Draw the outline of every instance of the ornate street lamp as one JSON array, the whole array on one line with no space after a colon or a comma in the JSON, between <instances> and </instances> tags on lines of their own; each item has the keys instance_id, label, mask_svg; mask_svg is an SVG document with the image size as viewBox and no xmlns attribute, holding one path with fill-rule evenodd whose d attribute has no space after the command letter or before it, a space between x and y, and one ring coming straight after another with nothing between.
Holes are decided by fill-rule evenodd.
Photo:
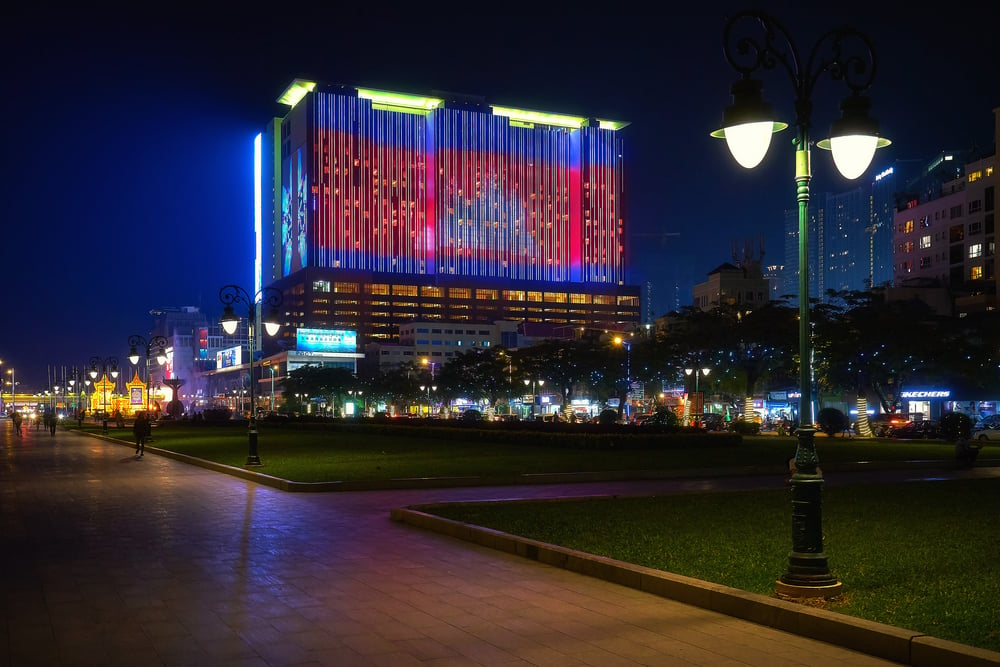
<instances>
[{"instance_id":1,"label":"ornate street lamp","mask_svg":"<svg viewBox=\"0 0 1000 667\"><path fill-rule=\"evenodd\" d=\"M111 356L103 359L99 356L95 356L90 358L89 362L90 366L89 374L91 379L95 381L95 389L98 374L106 381L109 373L113 379L117 380L119 372L119 362L117 357ZM102 390L102 409L103 414L102 433L108 434L107 393L107 385L104 383Z\"/></svg>"},{"instance_id":2,"label":"ornate street lamp","mask_svg":"<svg viewBox=\"0 0 1000 667\"><path fill-rule=\"evenodd\" d=\"M629 399L632 392L630 355L631 349L631 341L625 339L617 335L613 340L615 345L625 346L626 352L626 390L625 392L626 404L625 416L627 420L631 413L631 403Z\"/></svg>"},{"instance_id":3,"label":"ornate street lamp","mask_svg":"<svg viewBox=\"0 0 1000 667\"><path fill-rule=\"evenodd\" d=\"M16 410L16 393L15 370L14 368L10 368L7 372L10 376L11 394L11 400L10 409L12 415Z\"/></svg>"},{"instance_id":4,"label":"ornate street lamp","mask_svg":"<svg viewBox=\"0 0 1000 667\"><path fill-rule=\"evenodd\" d=\"M158 365L162 366L166 361L166 347L169 341L163 336L153 336L147 341L143 336L136 334L129 337L128 342L130 347L129 360L133 366L137 365L140 357L139 351L140 347L145 349L146 387L146 411L148 415L150 408L150 395L152 391L152 382L150 364L155 349L155 358Z\"/></svg>"},{"instance_id":5,"label":"ornate street lamp","mask_svg":"<svg viewBox=\"0 0 1000 667\"><path fill-rule=\"evenodd\" d=\"M247 307L250 389L250 412L248 433L249 449L246 466L261 466L257 448L258 436L254 392L255 378L254 371L256 312L258 303L266 304L270 307L267 316L262 318L265 333L272 337L278 333L281 325L277 309L283 301L281 292L275 288L265 287L252 297L247 291L235 284L222 287L218 296L225 307L220 323L226 334L231 335L236 332L240 318L234 311L234 304L242 304Z\"/></svg>"},{"instance_id":6,"label":"ornate street lamp","mask_svg":"<svg viewBox=\"0 0 1000 667\"><path fill-rule=\"evenodd\" d=\"M707 367L699 369L687 368L684 369L684 373L689 377L693 374L696 380L695 387L695 396L700 398L701 409L698 414L704 413L704 400L700 397L699 384L699 380L702 375L707 377L711 371L711 369Z\"/></svg>"},{"instance_id":7,"label":"ornate street lamp","mask_svg":"<svg viewBox=\"0 0 1000 667\"><path fill-rule=\"evenodd\" d=\"M545 382L544 380L524 379L523 381L526 387L530 385L532 390L531 394L532 396L531 416L533 420L535 416L536 387L543 387Z\"/></svg>"},{"instance_id":8,"label":"ornate street lamp","mask_svg":"<svg viewBox=\"0 0 1000 667\"><path fill-rule=\"evenodd\" d=\"M821 493L823 480L815 450L811 384L811 358L808 247L808 210L811 175L810 136L813 88L824 72L836 81L844 81L851 94L841 103L842 118L833 124L831 138L816 143L819 148L832 150L835 164L847 179L857 178L867 169L877 149L891 143L879 135L877 122L867 116L871 101L862 94L871 86L877 67L872 41L852 28L840 28L824 33L803 62L788 30L769 15L755 11L744 11L727 20L724 31L724 57L741 77L732 87L733 104L724 112L724 127L712 133L713 137L725 139L736 161L747 169L758 165L767 151L772 133L785 129L787 124L776 120L761 95L762 83L750 76L758 70L783 69L789 76L793 88L796 117L795 156L795 178L798 209L799 277L798 293L799 307L800 418L792 488L792 545L787 572L775 583L778 594L790 597L834 597L840 593L841 583L830 573L822 542Z\"/></svg>"}]
</instances>

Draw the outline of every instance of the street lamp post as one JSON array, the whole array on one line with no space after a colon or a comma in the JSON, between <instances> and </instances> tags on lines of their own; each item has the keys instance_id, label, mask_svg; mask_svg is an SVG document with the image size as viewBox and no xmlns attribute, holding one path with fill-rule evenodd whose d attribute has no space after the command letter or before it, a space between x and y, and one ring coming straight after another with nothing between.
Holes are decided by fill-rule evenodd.
<instances>
[{"instance_id":1,"label":"street lamp post","mask_svg":"<svg viewBox=\"0 0 1000 667\"><path fill-rule=\"evenodd\" d=\"M11 368L7 371L10 376L11 394L11 403L10 407L11 413L16 412L16 391L15 372L15 368Z\"/></svg>"},{"instance_id":2,"label":"street lamp post","mask_svg":"<svg viewBox=\"0 0 1000 667\"><path fill-rule=\"evenodd\" d=\"M96 389L96 381L99 374L106 382L109 373L116 381L119 373L119 362L117 357L111 356L103 359L98 356L90 357L90 367L89 374L95 382ZM107 395L107 387L105 383L102 389L102 433L108 434Z\"/></svg>"},{"instance_id":3,"label":"street lamp post","mask_svg":"<svg viewBox=\"0 0 1000 667\"><path fill-rule=\"evenodd\" d=\"M275 368L272 364L269 367L271 378L271 383L270 412L274 413L275 409L275 386L274 382L275 372Z\"/></svg>"},{"instance_id":4,"label":"street lamp post","mask_svg":"<svg viewBox=\"0 0 1000 667\"><path fill-rule=\"evenodd\" d=\"M536 388L536 383L539 388L544 386L545 380L524 379L525 386L531 386L532 405L531 406L531 416L533 420L535 416Z\"/></svg>"},{"instance_id":5,"label":"street lamp post","mask_svg":"<svg viewBox=\"0 0 1000 667\"><path fill-rule=\"evenodd\" d=\"M248 432L249 450L246 465L251 466L261 465L257 445L258 438L254 392L254 370L256 314L257 302L270 305L269 315L262 321L266 335L275 336L281 327L277 308L282 302L282 295L279 290L269 287L264 288L252 297L247 291L236 285L230 284L221 288L219 298L225 307L221 322L224 331L230 335L235 334L240 317L234 313L234 304L244 304L247 308L250 387L250 412Z\"/></svg>"},{"instance_id":6,"label":"street lamp post","mask_svg":"<svg viewBox=\"0 0 1000 667\"><path fill-rule=\"evenodd\" d=\"M153 336L148 341L142 336L137 334L129 337L128 343L130 347L129 360L133 365L137 365L139 360L139 347L145 347L146 389L146 403L145 408L148 416L150 408L150 394L152 390L152 382L150 364L152 354L156 349L156 361L161 367L166 360L166 348L168 341L164 336Z\"/></svg>"},{"instance_id":7,"label":"street lamp post","mask_svg":"<svg viewBox=\"0 0 1000 667\"><path fill-rule=\"evenodd\" d=\"M626 351L626 390L625 392L626 404L625 416L627 420L629 418L631 405L629 401L629 397L631 393L630 353L631 347L631 342L621 337L614 337L614 343L625 347Z\"/></svg>"},{"instance_id":8,"label":"street lamp post","mask_svg":"<svg viewBox=\"0 0 1000 667\"><path fill-rule=\"evenodd\" d=\"M687 376L694 375L696 381L695 392L695 396L700 398L699 385L699 380L701 375L708 376L711 370L709 367L705 367L700 369L685 368L684 371ZM704 403L703 399L700 399L701 407L700 413L704 413Z\"/></svg>"},{"instance_id":9,"label":"street lamp post","mask_svg":"<svg viewBox=\"0 0 1000 667\"><path fill-rule=\"evenodd\" d=\"M736 161L745 168L753 168L764 158L772 133L785 129L788 125L774 120L770 106L761 98L762 83L750 76L759 69L773 69L779 66L789 75L795 98L795 178L798 208L799 292L800 425L792 479L792 544L787 571L776 583L777 593L791 598L834 597L840 593L841 583L830 573L822 542L821 493L823 480L815 450L811 392L811 358L808 249L808 211L811 170L810 137L813 88L822 74L828 73L833 80L843 81L852 93L841 103L842 117L832 125L831 138L817 143L818 148L832 150L837 169L848 179L857 178L867 169L877 149L891 143L878 135L878 123L869 117L870 99L862 94L870 87L877 67L872 41L852 28L839 28L825 33L815 44L806 61L800 60L799 51L785 27L767 14L747 10L732 17L725 25L723 40L725 58L741 77L732 87L733 104L724 111L724 127L712 133L713 137L725 139ZM803 71L800 62L809 63Z\"/></svg>"},{"instance_id":10,"label":"street lamp post","mask_svg":"<svg viewBox=\"0 0 1000 667\"><path fill-rule=\"evenodd\" d=\"M436 392L437 388L436 385L420 385L420 390L422 391L426 390L426 395L428 406L428 416L430 416L432 411L431 392Z\"/></svg>"}]
</instances>

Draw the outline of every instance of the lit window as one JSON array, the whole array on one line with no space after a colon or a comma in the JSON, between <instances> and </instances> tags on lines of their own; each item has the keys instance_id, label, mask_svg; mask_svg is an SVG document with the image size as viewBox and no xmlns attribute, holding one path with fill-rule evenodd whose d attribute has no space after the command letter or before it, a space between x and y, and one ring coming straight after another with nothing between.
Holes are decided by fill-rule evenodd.
<instances>
[{"instance_id":1,"label":"lit window","mask_svg":"<svg viewBox=\"0 0 1000 667\"><path fill-rule=\"evenodd\" d=\"M927 235L920 238L920 248L925 249L930 247L932 238L931 235Z\"/></svg>"},{"instance_id":2,"label":"lit window","mask_svg":"<svg viewBox=\"0 0 1000 667\"><path fill-rule=\"evenodd\" d=\"M970 280L981 280L983 277L983 267L980 265L971 267L970 274Z\"/></svg>"},{"instance_id":3,"label":"lit window","mask_svg":"<svg viewBox=\"0 0 1000 667\"><path fill-rule=\"evenodd\" d=\"M982 256L982 243L969 244L968 256L970 259L977 258Z\"/></svg>"}]
</instances>

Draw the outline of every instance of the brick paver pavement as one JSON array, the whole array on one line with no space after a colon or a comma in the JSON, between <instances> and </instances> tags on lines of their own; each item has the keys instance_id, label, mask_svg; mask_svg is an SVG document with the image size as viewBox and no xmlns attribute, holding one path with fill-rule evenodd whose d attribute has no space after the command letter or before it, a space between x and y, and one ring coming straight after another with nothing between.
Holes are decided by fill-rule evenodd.
<instances>
[{"instance_id":1,"label":"brick paver pavement","mask_svg":"<svg viewBox=\"0 0 1000 667\"><path fill-rule=\"evenodd\" d=\"M131 448L61 430L55 435L26 428L23 438L15 437L10 420L0 420L0 559L0 615L4 632L0 665L350 665L421 666L484 665L600 666L651 665L865 666L888 665L886 661L403 525L390 520L390 509L416 503L492 497L566 495L566 486L319 493L288 493L149 453L137 461Z\"/></svg>"}]
</instances>

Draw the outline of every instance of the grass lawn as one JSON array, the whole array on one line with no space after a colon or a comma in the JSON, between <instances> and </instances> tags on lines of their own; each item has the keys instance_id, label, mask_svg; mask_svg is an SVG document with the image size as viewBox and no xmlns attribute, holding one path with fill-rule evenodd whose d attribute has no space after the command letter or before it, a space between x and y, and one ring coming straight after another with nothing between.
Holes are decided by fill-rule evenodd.
<instances>
[{"instance_id":1,"label":"grass lawn","mask_svg":"<svg viewBox=\"0 0 1000 667\"><path fill-rule=\"evenodd\" d=\"M442 440L425 434L429 429L403 427L397 435L375 428L365 431L341 429L334 425L324 428L288 428L262 423L259 430L258 450L262 465L253 470L297 482L350 481L374 481L404 478L480 476L486 481L506 481L519 474L604 471L705 469L723 466L760 468L764 471L782 467L795 450L796 442L792 437L761 436L744 438L742 444L721 447L713 434L698 435L691 445L645 449L580 449L534 444L532 432L519 432L508 441ZM237 467L245 467L248 450L247 427L235 424L192 426L181 423L156 427L150 445ZM816 437L816 445L821 465L860 461L938 460L951 463L954 459L954 447L939 441L918 441L906 442ZM131 428L119 429L110 424L109 436L132 441ZM84 431L99 432L101 426L85 421ZM991 450L1000 452L1000 445L983 450L983 457Z\"/></svg>"},{"instance_id":2,"label":"grass lawn","mask_svg":"<svg viewBox=\"0 0 1000 667\"><path fill-rule=\"evenodd\" d=\"M986 480L921 482L879 486L828 487L823 490L824 547L833 574L844 584L844 595L826 607L834 611L1000 652L1000 567L1000 480ZM782 491L758 491L628 498L435 506L423 509L441 516L591 553L766 595L774 594L775 579L785 572L791 541L790 494Z\"/></svg>"},{"instance_id":3,"label":"grass lawn","mask_svg":"<svg viewBox=\"0 0 1000 667\"><path fill-rule=\"evenodd\" d=\"M832 572L844 585L844 596L829 607L835 611L1000 652L1000 567L1000 479L825 488L823 507L824 546ZM785 572L791 541L790 493L778 490L572 501L454 506L433 510L443 516L592 553L763 594L773 594L775 579ZM519 432L508 441L481 441L473 433L456 439L437 437L431 429L405 427L401 430L341 428L336 425L304 428L260 425L258 449L263 465L252 469L291 481L374 481L423 477L479 476L484 483L504 483L523 473L670 470L712 475L711 468L746 467L769 473L780 471L797 446L794 437L750 436L738 444L724 444L709 434L683 445L636 449L583 449L542 445L531 432ZM237 467L245 467L249 444L245 424L192 425L181 422L155 428L150 445ZM940 461L945 467L954 465L954 447L941 441L891 441L816 437L821 467L857 461ZM111 426L110 436L132 442L131 430ZM981 458L997 458L1000 445L984 448ZM85 422L83 431L100 432L99 425Z\"/></svg>"}]
</instances>

